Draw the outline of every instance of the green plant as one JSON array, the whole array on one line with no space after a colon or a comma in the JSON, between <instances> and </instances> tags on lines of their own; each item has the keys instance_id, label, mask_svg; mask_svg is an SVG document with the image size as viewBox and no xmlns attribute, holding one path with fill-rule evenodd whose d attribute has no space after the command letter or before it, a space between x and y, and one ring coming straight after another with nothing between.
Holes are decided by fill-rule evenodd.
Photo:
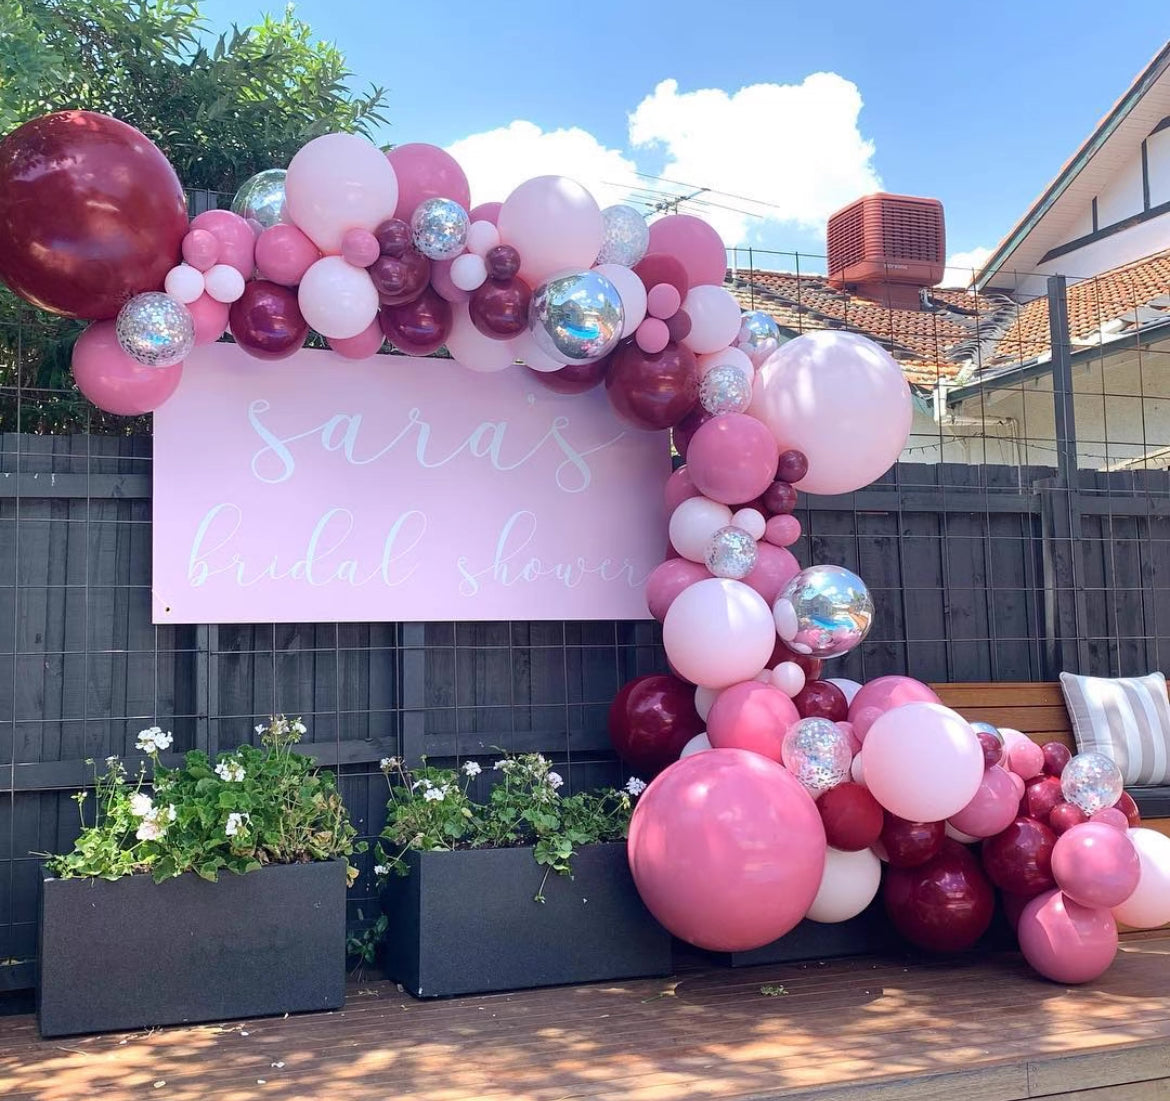
<instances>
[{"instance_id":1,"label":"green plant","mask_svg":"<svg viewBox=\"0 0 1170 1101\"><path fill-rule=\"evenodd\" d=\"M306 731L302 721L277 717L257 727L261 746L244 745L211 761L203 751L188 751L182 768L168 769L159 762L159 752L169 748L173 737L156 726L140 732L136 746L150 757L150 771L144 764L133 777L116 757L107 758L105 774L95 778L95 820L87 825L84 814L89 792L76 795L84 826L72 852L48 858L47 867L56 876L114 878L148 872L158 882L190 871L215 882L221 869L240 874L271 864L301 863L345 857L363 850L342 801L332 773L315 769L312 760L291 750ZM350 864L347 874L351 883L358 871Z\"/></svg>"}]
</instances>

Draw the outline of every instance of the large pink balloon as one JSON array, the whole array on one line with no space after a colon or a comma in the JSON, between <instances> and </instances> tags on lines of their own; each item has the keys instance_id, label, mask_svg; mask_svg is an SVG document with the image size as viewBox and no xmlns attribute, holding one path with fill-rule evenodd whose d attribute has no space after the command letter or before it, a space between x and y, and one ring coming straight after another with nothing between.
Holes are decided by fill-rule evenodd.
<instances>
[{"instance_id":1,"label":"large pink balloon","mask_svg":"<svg viewBox=\"0 0 1170 1101\"><path fill-rule=\"evenodd\" d=\"M727 271L726 249L717 231L702 219L689 215L670 215L651 224L648 252L665 253L673 256L682 263L692 286L707 284L722 285Z\"/></svg>"},{"instance_id":2,"label":"large pink balloon","mask_svg":"<svg viewBox=\"0 0 1170 1101\"><path fill-rule=\"evenodd\" d=\"M909 435L913 412L910 389L896 361L876 343L855 334L828 330L808 333L786 343L762 364L756 376L751 412L769 426L783 450L798 449L808 458L808 474L796 484L798 489L816 494L838 494L861 489L883 474L897 461Z\"/></svg>"},{"instance_id":3,"label":"large pink balloon","mask_svg":"<svg viewBox=\"0 0 1170 1101\"><path fill-rule=\"evenodd\" d=\"M707 721L707 735L713 747L749 750L779 763L784 737L790 727L800 720L796 707L788 696L773 686L752 680L733 685L721 691L710 709Z\"/></svg>"},{"instance_id":4,"label":"large pink balloon","mask_svg":"<svg viewBox=\"0 0 1170 1101\"><path fill-rule=\"evenodd\" d=\"M714 577L692 585L677 596L667 612L663 624L663 645L671 665L683 678L703 687L722 688L754 677L767 665L777 639L771 608L756 591L739 581Z\"/></svg>"},{"instance_id":5,"label":"large pink balloon","mask_svg":"<svg viewBox=\"0 0 1170 1101\"><path fill-rule=\"evenodd\" d=\"M977 792L962 810L950 816L949 823L967 835L978 838L990 837L1007 828L1018 814L1019 800L1016 786L1007 770L997 764L985 771Z\"/></svg>"},{"instance_id":6,"label":"large pink balloon","mask_svg":"<svg viewBox=\"0 0 1170 1101\"><path fill-rule=\"evenodd\" d=\"M600 209L588 191L575 181L560 176L543 176L527 180L516 188L503 203L497 224L502 242L517 249L521 258L520 276L534 288L555 272L567 269L589 269L596 259L603 241L604 227Z\"/></svg>"},{"instance_id":7,"label":"large pink balloon","mask_svg":"<svg viewBox=\"0 0 1170 1101\"><path fill-rule=\"evenodd\" d=\"M658 565L651 573L646 583L646 593L647 605L653 617L661 622L677 596L692 585L712 576L704 566L681 557L669 559Z\"/></svg>"},{"instance_id":8,"label":"large pink balloon","mask_svg":"<svg viewBox=\"0 0 1170 1101\"><path fill-rule=\"evenodd\" d=\"M105 320L91 324L75 343L72 355L72 370L75 382L85 397L98 408L117 415L132 416L153 412L172 396L181 381L183 363L166 367L147 367L132 359L123 351L116 338L114 320Z\"/></svg>"},{"instance_id":9,"label":"large pink balloon","mask_svg":"<svg viewBox=\"0 0 1170 1101\"><path fill-rule=\"evenodd\" d=\"M1059 890L1051 890L1034 898L1024 908L1016 925L1020 946L1026 961L1044 977L1061 984L1078 984L1093 981L1106 971L1116 955L1118 940L1116 923L1109 910L1084 907L1068 898Z\"/></svg>"},{"instance_id":10,"label":"large pink balloon","mask_svg":"<svg viewBox=\"0 0 1170 1101\"><path fill-rule=\"evenodd\" d=\"M826 855L825 833L814 802L783 766L751 752L732 749L714 749L681 759L661 773L639 799L630 826L628 848L631 870L641 897L653 915L677 937L712 951L746 951L769 943L796 927L814 900L822 878Z\"/></svg>"},{"instance_id":11,"label":"large pink balloon","mask_svg":"<svg viewBox=\"0 0 1170 1101\"><path fill-rule=\"evenodd\" d=\"M1072 827L1058 838L1052 853L1052 873L1058 887L1071 899L1089 908L1110 908L1119 906L1131 896L1138 885L1141 873L1141 864L1137 850L1125 831L1103 822L1091 821Z\"/></svg>"},{"instance_id":12,"label":"large pink balloon","mask_svg":"<svg viewBox=\"0 0 1170 1101\"><path fill-rule=\"evenodd\" d=\"M742 581L759 593L768 605L772 606L784 588L800 570L799 562L788 550L765 542L758 544L757 550L758 556L755 568Z\"/></svg>"},{"instance_id":13,"label":"large pink balloon","mask_svg":"<svg viewBox=\"0 0 1170 1101\"><path fill-rule=\"evenodd\" d=\"M863 744L870 726L883 714L892 708L914 702L941 702L935 692L926 685L912 678L898 675L890 675L877 678L864 684L854 697L850 705L849 720L853 725L855 734Z\"/></svg>"},{"instance_id":14,"label":"large pink balloon","mask_svg":"<svg viewBox=\"0 0 1170 1101\"><path fill-rule=\"evenodd\" d=\"M696 487L708 498L726 504L740 504L756 499L771 485L775 477L779 455L778 445L767 427L754 417L741 413L728 413L714 418L702 425L693 436L687 449L687 468Z\"/></svg>"},{"instance_id":15,"label":"large pink balloon","mask_svg":"<svg viewBox=\"0 0 1170 1101\"><path fill-rule=\"evenodd\" d=\"M982 749L974 731L960 715L938 703L910 703L886 712L870 726L863 745L865 784L880 804L892 814L912 822L938 822L957 814L971 802L982 782L985 770Z\"/></svg>"},{"instance_id":16,"label":"large pink balloon","mask_svg":"<svg viewBox=\"0 0 1170 1101\"><path fill-rule=\"evenodd\" d=\"M466 176L456 160L441 148L424 143L409 143L390 150L386 155L395 172L398 185L398 198L395 216L409 223L414 212L421 203L430 198L444 198L456 201L466 212L470 207L470 189Z\"/></svg>"}]
</instances>

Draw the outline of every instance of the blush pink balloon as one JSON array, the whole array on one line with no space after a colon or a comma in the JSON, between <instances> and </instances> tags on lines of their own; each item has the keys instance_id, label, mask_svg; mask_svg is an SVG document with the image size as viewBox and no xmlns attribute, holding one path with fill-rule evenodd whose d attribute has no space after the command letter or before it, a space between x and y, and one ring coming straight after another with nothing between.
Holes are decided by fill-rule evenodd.
<instances>
[{"instance_id":1,"label":"blush pink balloon","mask_svg":"<svg viewBox=\"0 0 1170 1101\"><path fill-rule=\"evenodd\" d=\"M455 261L436 261L431 263L430 274L431 285L439 295L447 301L454 304L468 301L471 297L470 292L461 289L454 284L451 279L451 266Z\"/></svg>"},{"instance_id":2,"label":"blush pink balloon","mask_svg":"<svg viewBox=\"0 0 1170 1101\"><path fill-rule=\"evenodd\" d=\"M743 951L762 946L789 932L803 918L819 889L826 858L825 834L815 803L783 766L756 754L736 749L714 749L683 758L660 774L638 800L629 829L628 854L633 879L648 910L673 934L694 945L713 951Z\"/></svg>"},{"instance_id":3,"label":"blush pink balloon","mask_svg":"<svg viewBox=\"0 0 1170 1101\"><path fill-rule=\"evenodd\" d=\"M466 175L455 159L443 149L426 143L408 143L387 151L386 156L393 168L398 181L398 200L394 216L408 222L420 203L432 198L446 198L454 201L466 210L470 207L470 189Z\"/></svg>"},{"instance_id":4,"label":"blush pink balloon","mask_svg":"<svg viewBox=\"0 0 1170 1101\"><path fill-rule=\"evenodd\" d=\"M521 260L520 276L534 288L555 272L570 269L590 269L598 255L604 238L604 226L600 208L587 190L575 181L559 176L542 176L530 179L519 185L506 199L499 213L497 224L502 242L518 250Z\"/></svg>"},{"instance_id":5,"label":"blush pink balloon","mask_svg":"<svg viewBox=\"0 0 1170 1101\"><path fill-rule=\"evenodd\" d=\"M689 215L670 215L651 224L648 252L669 254L681 262L692 286L705 284L722 285L727 269L726 249L717 231L702 219Z\"/></svg>"},{"instance_id":6,"label":"blush pink balloon","mask_svg":"<svg viewBox=\"0 0 1170 1101\"><path fill-rule=\"evenodd\" d=\"M1080 984L1096 980L1108 969L1116 955L1118 944L1116 921L1109 910L1085 907L1070 899L1059 890L1051 890L1032 899L1024 908L1017 922L1017 932L1021 949L1027 962L1042 976L1061 984Z\"/></svg>"},{"instance_id":7,"label":"blush pink balloon","mask_svg":"<svg viewBox=\"0 0 1170 1101\"><path fill-rule=\"evenodd\" d=\"M470 370L487 373L504 370L512 365L515 357L511 343L487 337L476 328L469 315L468 306L464 303L456 303L451 307L452 313L451 329L446 338L446 346L452 357L462 366Z\"/></svg>"},{"instance_id":8,"label":"blush pink balloon","mask_svg":"<svg viewBox=\"0 0 1170 1101\"><path fill-rule=\"evenodd\" d=\"M369 231L361 228L354 228L346 231L342 238L341 247L341 255L345 262L355 267L366 268L375 262L381 253L380 247L377 237Z\"/></svg>"},{"instance_id":9,"label":"blush pink balloon","mask_svg":"<svg viewBox=\"0 0 1170 1101\"><path fill-rule=\"evenodd\" d=\"M665 320L673 316L678 310L682 303L682 299L677 288L668 283L660 283L651 288L647 294L647 312L652 318Z\"/></svg>"},{"instance_id":10,"label":"blush pink balloon","mask_svg":"<svg viewBox=\"0 0 1170 1101\"><path fill-rule=\"evenodd\" d=\"M693 435L687 449L687 463L693 482L706 497L726 504L739 504L756 499L772 484L779 457L778 445L767 427L753 417L740 413L731 413L715 417L701 426Z\"/></svg>"},{"instance_id":11,"label":"blush pink balloon","mask_svg":"<svg viewBox=\"0 0 1170 1101\"><path fill-rule=\"evenodd\" d=\"M1126 832L1099 821L1090 821L1073 827L1058 837L1052 853L1052 874L1058 886L1068 898L1089 908L1113 908L1125 902L1137 888L1141 873L1141 864L1137 850Z\"/></svg>"},{"instance_id":12,"label":"blush pink balloon","mask_svg":"<svg viewBox=\"0 0 1170 1101\"><path fill-rule=\"evenodd\" d=\"M195 345L205 345L219 340L227 329L230 311L230 304L218 301L206 293L186 306L191 314L195 325Z\"/></svg>"},{"instance_id":13,"label":"blush pink balloon","mask_svg":"<svg viewBox=\"0 0 1170 1101\"><path fill-rule=\"evenodd\" d=\"M979 789L969 803L958 813L951 815L949 822L958 830L972 837L979 838L990 837L1007 828L1016 817L1019 804L1019 796L1010 774L999 765L995 765L985 771Z\"/></svg>"},{"instance_id":14,"label":"blush pink balloon","mask_svg":"<svg viewBox=\"0 0 1170 1101\"><path fill-rule=\"evenodd\" d=\"M648 317L640 323L635 332L635 339L638 346L643 352L653 355L662 351L669 342L669 331L665 322L653 317Z\"/></svg>"},{"instance_id":15,"label":"blush pink balloon","mask_svg":"<svg viewBox=\"0 0 1170 1101\"><path fill-rule=\"evenodd\" d=\"M1108 807L1096 812L1089 818L1093 822L1100 823L1121 831L1127 831L1129 827L1129 822L1125 814L1115 807Z\"/></svg>"},{"instance_id":16,"label":"blush pink balloon","mask_svg":"<svg viewBox=\"0 0 1170 1101\"><path fill-rule=\"evenodd\" d=\"M82 393L93 405L109 413L125 416L134 416L152 412L172 396L179 384L182 374L182 362L166 367L147 367L130 358L118 344L114 320L102 320L89 325L75 343L72 355L72 370L75 382Z\"/></svg>"},{"instance_id":17,"label":"blush pink balloon","mask_svg":"<svg viewBox=\"0 0 1170 1101\"><path fill-rule=\"evenodd\" d=\"M185 262L203 273L219 262L220 246L216 236L207 229L190 229L184 238L182 244L182 254Z\"/></svg>"},{"instance_id":18,"label":"blush pink balloon","mask_svg":"<svg viewBox=\"0 0 1170 1101\"><path fill-rule=\"evenodd\" d=\"M793 545L799 540L802 529L800 522L796 517L790 514L783 514L768 518L764 537L767 542L780 547L787 547Z\"/></svg>"},{"instance_id":19,"label":"blush pink balloon","mask_svg":"<svg viewBox=\"0 0 1170 1101\"><path fill-rule=\"evenodd\" d=\"M471 223L485 221L497 226L500 209L504 206L501 202L489 202L479 204L469 211L469 219Z\"/></svg>"},{"instance_id":20,"label":"blush pink balloon","mask_svg":"<svg viewBox=\"0 0 1170 1101\"><path fill-rule=\"evenodd\" d=\"M216 238L219 248L216 263L230 265L246 278L252 278L255 266L256 236L252 228L244 218L227 210L210 210L197 215L191 222L191 230L206 230Z\"/></svg>"},{"instance_id":21,"label":"blush pink balloon","mask_svg":"<svg viewBox=\"0 0 1170 1101\"><path fill-rule=\"evenodd\" d=\"M926 685L909 677L896 675L877 678L863 685L850 705L849 719L854 725L856 735L863 744L870 727L881 715L893 708L915 702L941 702L935 692Z\"/></svg>"},{"instance_id":22,"label":"blush pink balloon","mask_svg":"<svg viewBox=\"0 0 1170 1101\"><path fill-rule=\"evenodd\" d=\"M702 495L694 484L685 465L673 471L667 481L664 493L667 513L669 516L685 500Z\"/></svg>"},{"instance_id":23,"label":"blush pink balloon","mask_svg":"<svg viewBox=\"0 0 1170 1101\"><path fill-rule=\"evenodd\" d=\"M1025 736L1011 740L1007 747L1007 767L1026 781L1042 774L1044 767L1044 756L1042 748Z\"/></svg>"},{"instance_id":24,"label":"blush pink balloon","mask_svg":"<svg viewBox=\"0 0 1170 1101\"><path fill-rule=\"evenodd\" d=\"M753 680L733 685L720 692L710 710L707 721L707 734L712 746L716 748L747 750L779 762L784 738L790 727L801 719L791 698L782 691L768 683Z\"/></svg>"},{"instance_id":25,"label":"blush pink balloon","mask_svg":"<svg viewBox=\"0 0 1170 1101\"><path fill-rule=\"evenodd\" d=\"M780 593L800 570L800 565L794 556L787 550L767 543L760 543L757 548L758 556L756 567L743 578L744 583L757 591L770 606L774 604Z\"/></svg>"},{"instance_id":26,"label":"blush pink balloon","mask_svg":"<svg viewBox=\"0 0 1170 1101\"><path fill-rule=\"evenodd\" d=\"M367 271L348 263L340 256L326 256L316 262L305 273L298 288L298 301L301 312L310 327L327 338L352 338L364 332L379 313L378 293Z\"/></svg>"},{"instance_id":27,"label":"blush pink balloon","mask_svg":"<svg viewBox=\"0 0 1170 1101\"><path fill-rule=\"evenodd\" d=\"M377 354L383 345L385 339L379 319L375 319L361 334L346 338L329 338L328 343L332 350L346 359L355 360L362 360L370 358Z\"/></svg>"},{"instance_id":28,"label":"blush pink balloon","mask_svg":"<svg viewBox=\"0 0 1170 1101\"><path fill-rule=\"evenodd\" d=\"M284 286L293 287L299 283L307 270L321 258L320 252L310 239L297 227L285 223L265 228L256 240L255 249L255 261L262 277L270 281Z\"/></svg>"},{"instance_id":29,"label":"blush pink balloon","mask_svg":"<svg viewBox=\"0 0 1170 1101\"><path fill-rule=\"evenodd\" d=\"M660 564L652 571L646 582L646 599L651 615L661 623L664 619L669 607L680 593L697 582L708 579L712 576L704 566L681 557L674 557Z\"/></svg>"},{"instance_id":30,"label":"blush pink balloon","mask_svg":"<svg viewBox=\"0 0 1170 1101\"><path fill-rule=\"evenodd\" d=\"M690 330L681 342L697 354L716 353L728 347L737 337L741 323L741 312L738 301L722 286L693 286L684 300L682 308L691 321Z\"/></svg>"}]
</instances>

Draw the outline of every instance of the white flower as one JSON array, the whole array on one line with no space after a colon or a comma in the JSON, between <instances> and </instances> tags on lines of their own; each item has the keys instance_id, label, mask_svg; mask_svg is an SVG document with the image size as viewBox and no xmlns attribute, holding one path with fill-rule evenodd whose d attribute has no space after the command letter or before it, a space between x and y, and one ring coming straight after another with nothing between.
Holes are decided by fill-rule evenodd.
<instances>
[{"instance_id":1,"label":"white flower","mask_svg":"<svg viewBox=\"0 0 1170 1101\"><path fill-rule=\"evenodd\" d=\"M630 777L625 786L626 791L633 796L638 796L646 789L647 785L644 781L636 777Z\"/></svg>"},{"instance_id":2,"label":"white flower","mask_svg":"<svg viewBox=\"0 0 1170 1101\"><path fill-rule=\"evenodd\" d=\"M379 864L374 866L373 871L375 875L380 876L388 875L390 870L388 866Z\"/></svg>"},{"instance_id":3,"label":"white flower","mask_svg":"<svg viewBox=\"0 0 1170 1101\"><path fill-rule=\"evenodd\" d=\"M559 774L555 772L549 772L546 779L549 786L554 790L555 790L562 786L563 780Z\"/></svg>"},{"instance_id":4,"label":"white flower","mask_svg":"<svg viewBox=\"0 0 1170 1101\"><path fill-rule=\"evenodd\" d=\"M173 744L173 735L169 732L160 732L155 734L154 740L156 747L160 750L168 749Z\"/></svg>"},{"instance_id":5,"label":"white flower","mask_svg":"<svg viewBox=\"0 0 1170 1101\"><path fill-rule=\"evenodd\" d=\"M479 775L482 771L481 765L474 761L466 761L462 767L462 771L469 777L473 777Z\"/></svg>"},{"instance_id":6,"label":"white flower","mask_svg":"<svg viewBox=\"0 0 1170 1101\"><path fill-rule=\"evenodd\" d=\"M263 724L258 724L254 729L255 734L259 735L263 735L268 728Z\"/></svg>"},{"instance_id":7,"label":"white flower","mask_svg":"<svg viewBox=\"0 0 1170 1101\"><path fill-rule=\"evenodd\" d=\"M446 793L446 789L427 786L423 793L423 797L425 801L440 801L444 799Z\"/></svg>"},{"instance_id":8,"label":"white flower","mask_svg":"<svg viewBox=\"0 0 1170 1101\"><path fill-rule=\"evenodd\" d=\"M233 837L246 830L249 819L249 815L245 813L240 813L234 812L229 814L225 826L225 832L228 837Z\"/></svg>"},{"instance_id":9,"label":"white flower","mask_svg":"<svg viewBox=\"0 0 1170 1101\"><path fill-rule=\"evenodd\" d=\"M161 839L166 829L152 816L143 819L136 832L137 839L143 841L151 841Z\"/></svg>"},{"instance_id":10,"label":"white flower","mask_svg":"<svg viewBox=\"0 0 1170 1101\"><path fill-rule=\"evenodd\" d=\"M177 814L174 804L170 804L167 809L166 814L167 819L171 822L175 821Z\"/></svg>"},{"instance_id":11,"label":"white flower","mask_svg":"<svg viewBox=\"0 0 1170 1101\"><path fill-rule=\"evenodd\" d=\"M105 760L107 767L111 767L117 763L119 759L117 755L110 755Z\"/></svg>"},{"instance_id":12,"label":"white flower","mask_svg":"<svg viewBox=\"0 0 1170 1101\"><path fill-rule=\"evenodd\" d=\"M239 762L230 759L218 762L215 769L216 774L225 782L240 782L244 780L245 776L245 769Z\"/></svg>"},{"instance_id":13,"label":"white flower","mask_svg":"<svg viewBox=\"0 0 1170 1101\"><path fill-rule=\"evenodd\" d=\"M137 737L136 746L140 751L150 754L157 751L157 744L156 739L158 735L162 733L160 728L156 727L152 727L140 731Z\"/></svg>"},{"instance_id":14,"label":"white flower","mask_svg":"<svg viewBox=\"0 0 1170 1101\"><path fill-rule=\"evenodd\" d=\"M299 719L290 724L294 733L303 736L307 731L305 724Z\"/></svg>"},{"instance_id":15,"label":"white flower","mask_svg":"<svg viewBox=\"0 0 1170 1101\"><path fill-rule=\"evenodd\" d=\"M135 792L130 799L130 808L131 812L135 817L144 818L151 814L154 809L152 799L148 796L140 792Z\"/></svg>"}]
</instances>

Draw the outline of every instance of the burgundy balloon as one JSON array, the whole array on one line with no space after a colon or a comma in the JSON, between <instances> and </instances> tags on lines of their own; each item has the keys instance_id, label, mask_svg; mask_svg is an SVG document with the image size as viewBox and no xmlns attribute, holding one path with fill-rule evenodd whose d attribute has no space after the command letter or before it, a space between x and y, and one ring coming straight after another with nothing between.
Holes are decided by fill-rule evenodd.
<instances>
[{"instance_id":1,"label":"burgundy balloon","mask_svg":"<svg viewBox=\"0 0 1170 1101\"><path fill-rule=\"evenodd\" d=\"M791 514L796 507L798 496L796 489L786 481L778 480L773 482L764 492L762 500L769 515Z\"/></svg>"},{"instance_id":2,"label":"burgundy balloon","mask_svg":"<svg viewBox=\"0 0 1170 1101\"><path fill-rule=\"evenodd\" d=\"M884 812L867 788L855 782L845 782L827 791L816 801L825 830L828 845L841 851L858 851L868 848L878 840L884 824Z\"/></svg>"},{"instance_id":3,"label":"burgundy balloon","mask_svg":"<svg viewBox=\"0 0 1170 1101\"><path fill-rule=\"evenodd\" d=\"M399 350L411 356L428 356L442 346L450 332L452 321L452 306L428 285L418 297L401 305L391 306L384 305L380 310L380 324L387 339Z\"/></svg>"},{"instance_id":4,"label":"burgundy balloon","mask_svg":"<svg viewBox=\"0 0 1170 1101\"><path fill-rule=\"evenodd\" d=\"M647 254L633 269L641 280L647 291L661 283L669 284L677 289L681 298L685 301L689 288L689 279L684 265L675 256L659 252Z\"/></svg>"},{"instance_id":5,"label":"burgundy balloon","mask_svg":"<svg viewBox=\"0 0 1170 1101\"><path fill-rule=\"evenodd\" d=\"M801 718L821 717L838 723L847 719L848 705L845 695L839 687L827 681L813 680L806 682L805 686L793 699Z\"/></svg>"},{"instance_id":6,"label":"burgundy balloon","mask_svg":"<svg viewBox=\"0 0 1170 1101\"><path fill-rule=\"evenodd\" d=\"M675 449L683 460L685 461L690 442L700 427L712 419L714 415L707 412L701 405L697 405L672 428L672 441Z\"/></svg>"},{"instance_id":7,"label":"burgundy balloon","mask_svg":"<svg viewBox=\"0 0 1170 1101\"><path fill-rule=\"evenodd\" d=\"M1061 742L1047 742L1042 747L1044 762L1044 770L1049 776L1060 777L1064 768L1072 758L1071 750Z\"/></svg>"},{"instance_id":8,"label":"burgundy balloon","mask_svg":"<svg viewBox=\"0 0 1170 1101\"><path fill-rule=\"evenodd\" d=\"M1113 805L1126 816L1128 823L1131 828L1137 828L1141 826L1142 821L1140 812L1138 807L1131 795L1127 792L1123 792L1119 800Z\"/></svg>"},{"instance_id":9,"label":"burgundy balloon","mask_svg":"<svg viewBox=\"0 0 1170 1101\"><path fill-rule=\"evenodd\" d=\"M1088 821L1088 816L1078 807L1073 804L1065 802L1060 802L1053 808L1048 817L1048 824L1056 835L1060 835L1075 826Z\"/></svg>"},{"instance_id":10,"label":"burgundy balloon","mask_svg":"<svg viewBox=\"0 0 1170 1101\"><path fill-rule=\"evenodd\" d=\"M807 680L815 680L820 678L823 668L823 660L809 655L800 654L790 649L782 639L778 638L768 663L768 669L784 662L791 662L799 666L805 674Z\"/></svg>"},{"instance_id":11,"label":"burgundy balloon","mask_svg":"<svg viewBox=\"0 0 1170 1101\"><path fill-rule=\"evenodd\" d=\"M693 324L691 317L685 310L679 309L676 313L666 320L666 323L669 339L677 343L683 341L690 334Z\"/></svg>"},{"instance_id":12,"label":"burgundy balloon","mask_svg":"<svg viewBox=\"0 0 1170 1101\"><path fill-rule=\"evenodd\" d=\"M983 865L991 881L1002 890L1030 898L1054 887L1055 883L1051 873L1051 858L1057 835L1048 826L1027 817L1020 816L1005 830L984 842L982 850Z\"/></svg>"},{"instance_id":13,"label":"burgundy balloon","mask_svg":"<svg viewBox=\"0 0 1170 1101\"><path fill-rule=\"evenodd\" d=\"M487 337L499 340L510 339L528 328L528 315L532 294L527 284L519 278L514 277L507 279L490 278L473 292L468 303L469 315L476 328Z\"/></svg>"},{"instance_id":14,"label":"burgundy balloon","mask_svg":"<svg viewBox=\"0 0 1170 1101\"><path fill-rule=\"evenodd\" d=\"M391 218L379 225L374 234L378 242L381 254L390 257L401 257L410 247L412 240L412 232L410 227L405 221L395 218Z\"/></svg>"},{"instance_id":15,"label":"burgundy balloon","mask_svg":"<svg viewBox=\"0 0 1170 1101\"><path fill-rule=\"evenodd\" d=\"M513 247L509 245L497 245L488 251L484 259L489 276L495 280L506 281L512 279L518 274L521 264L521 258L519 252Z\"/></svg>"},{"instance_id":16,"label":"burgundy balloon","mask_svg":"<svg viewBox=\"0 0 1170 1101\"><path fill-rule=\"evenodd\" d=\"M906 868L918 866L929 860L939 852L945 839L945 823L941 821L929 823L910 822L887 812L879 839L887 852L889 865L893 868Z\"/></svg>"},{"instance_id":17,"label":"burgundy balloon","mask_svg":"<svg viewBox=\"0 0 1170 1101\"><path fill-rule=\"evenodd\" d=\"M286 358L301 348L308 334L309 326L301 314L296 290L264 280L247 282L243 295L231 305L229 316L229 328L237 343L255 357L272 360Z\"/></svg>"},{"instance_id":18,"label":"burgundy balloon","mask_svg":"<svg viewBox=\"0 0 1170 1101\"><path fill-rule=\"evenodd\" d=\"M45 310L75 318L105 319L114 317L128 299L141 292L161 289L168 270L180 261L182 240L188 228L186 196L175 172L161 151L138 130L114 118L86 111L67 111L42 116L20 126L0 142L0 279L21 298Z\"/></svg>"},{"instance_id":19,"label":"burgundy balloon","mask_svg":"<svg viewBox=\"0 0 1170 1101\"><path fill-rule=\"evenodd\" d=\"M1003 744L995 735L985 731L978 731L977 736L983 753L985 768L989 768L995 765L1000 764L1003 758Z\"/></svg>"},{"instance_id":20,"label":"burgundy balloon","mask_svg":"<svg viewBox=\"0 0 1170 1101\"><path fill-rule=\"evenodd\" d=\"M556 371L548 372L531 371L545 387L555 392L563 394L579 394L594 388L604 381L609 365L609 356L589 364L569 364Z\"/></svg>"},{"instance_id":21,"label":"burgundy balloon","mask_svg":"<svg viewBox=\"0 0 1170 1101\"><path fill-rule=\"evenodd\" d=\"M777 479L784 482L795 483L805 477L808 471L808 461L803 452L795 449L789 449L780 454L777 469Z\"/></svg>"},{"instance_id":22,"label":"burgundy balloon","mask_svg":"<svg viewBox=\"0 0 1170 1101\"><path fill-rule=\"evenodd\" d=\"M912 868L891 868L885 878L883 893L887 913L898 932L913 945L931 952L959 952L973 947L989 927L994 913L995 893L971 852L954 840L947 838L938 854L923 864Z\"/></svg>"},{"instance_id":23,"label":"burgundy balloon","mask_svg":"<svg viewBox=\"0 0 1170 1101\"><path fill-rule=\"evenodd\" d=\"M408 249L400 257L382 256L368 270L382 305L389 306L403 305L419 297L429 284L431 272L430 261L415 249Z\"/></svg>"},{"instance_id":24,"label":"burgundy balloon","mask_svg":"<svg viewBox=\"0 0 1170 1101\"><path fill-rule=\"evenodd\" d=\"M608 725L612 745L618 756L643 779L647 779L678 759L684 745L703 730L704 725L695 708L693 686L670 674L655 674L636 678L628 682L620 689L609 710Z\"/></svg>"},{"instance_id":25,"label":"burgundy balloon","mask_svg":"<svg viewBox=\"0 0 1170 1101\"><path fill-rule=\"evenodd\" d=\"M622 343L613 355L606 379L606 388L611 404L620 418L632 426L648 430L661 430L677 425L696 404L698 397L698 371L694 354L684 346L671 343L660 353L646 354L632 340Z\"/></svg>"},{"instance_id":26,"label":"burgundy balloon","mask_svg":"<svg viewBox=\"0 0 1170 1101\"><path fill-rule=\"evenodd\" d=\"M1026 782L1025 796L1022 801L1021 813L1045 823L1057 805L1064 801L1060 780L1053 776L1042 776Z\"/></svg>"}]
</instances>

